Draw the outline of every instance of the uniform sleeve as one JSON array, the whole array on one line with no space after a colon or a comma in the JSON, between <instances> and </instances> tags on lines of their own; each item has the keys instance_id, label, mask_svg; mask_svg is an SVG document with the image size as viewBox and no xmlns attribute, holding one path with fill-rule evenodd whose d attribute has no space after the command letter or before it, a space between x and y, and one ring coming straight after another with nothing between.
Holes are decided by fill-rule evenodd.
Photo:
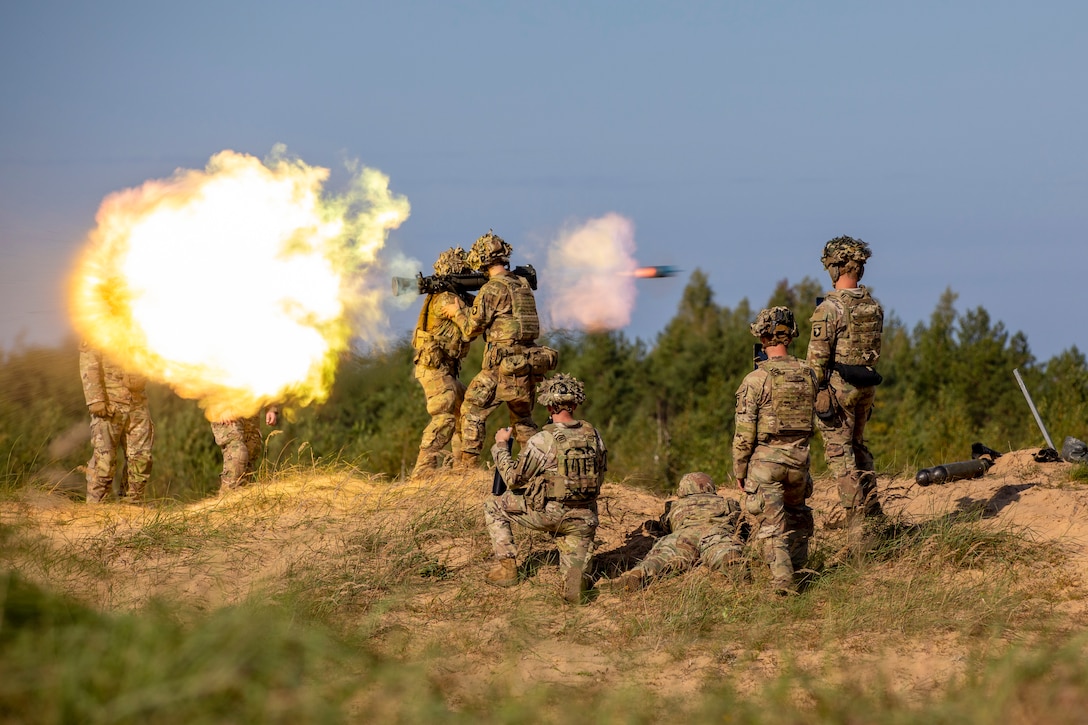
<instances>
[{"instance_id":1,"label":"uniform sleeve","mask_svg":"<svg viewBox=\"0 0 1088 725\"><path fill-rule=\"evenodd\" d=\"M499 298L505 291L500 284L488 281L480 290L469 313L466 339L474 339L484 332L490 325L494 318L498 305Z\"/></svg>"},{"instance_id":2,"label":"uniform sleeve","mask_svg":"<svg viewBox=\"0 0 1088 725\"><path fill-rule=\"evenodd\" d=\"M759 403L759 398L762 386L756 384L755 373L750 373L744 380L736 393L735 430L732 448L732 452L734 476L738 479L747 478L748 464L756 445Z\"/></svg>"},{"instance_id":3,"label":"uniform sleeve","mask_svg":"<svg viewBox=\"0 0 1088 725\"><path fill-rule=\"evenodd\" d=\"M437 309L437 317L450 320L460 332L465 340L469 340L473 325L471 315L472 310L459 295L449 292L443 292L440 296L440 303L430 310L433 315ZM457 306L457 312L450 316L445 309L451 303Z\"/></svg>"},{"instance_id":4,"label":"uniform sleeve","mask_svg":"<svg viewBox=\"0 0 1088 725\"><path fill-rule=\"evenodd\" d=\"M545 444L540 432L529 440L518 458L514 459L507 445L503 443L497 443L492 447L491 451L494 462L508 488L513 489L522 489L526 487L535 479L543 474L547 466L547 452L542 448Z\"/></svg>"},{"instance_id":5,"label":"uniform sleeve","mask_svg":"<svg viewBox=\"0 0 1088 725\"><path fill-rule=\"evenodd\" d=\"M105 386L101 353L85 345L81 345L79 359L80 373L87 406L99 402L109 402Z\"/></svg>"},{"instance_id":6,"label":"uniform sleeve","mask_svg":"<svg viewBox=\"0 0 1088 725\"><path fill-rule=\"evenodd\" d=\"M814 370L816 374L818 385L823 386L827 382L833 360L833 353L838 333L838 324L841 319L841 315L831 301L825 299L814 311L811 320L812 330L807 355L807 361Z\"/></svg>"}]
</instances>

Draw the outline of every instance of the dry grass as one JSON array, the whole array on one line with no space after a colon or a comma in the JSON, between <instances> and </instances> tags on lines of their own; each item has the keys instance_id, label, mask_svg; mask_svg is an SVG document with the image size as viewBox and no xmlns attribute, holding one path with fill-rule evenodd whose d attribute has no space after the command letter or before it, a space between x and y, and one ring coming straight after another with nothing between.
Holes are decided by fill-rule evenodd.
<instances>
[{"instance_id":1,"label":"dry grass","mask_svg":"<svg viewBox=\"0 0 1088 725\"><path fill-rule=\"evenodd\" d=\"M347 687L340 713L385 713L389 720L462 714L504 722L545 713L557 720L575 704L617 722L647 722L664 713L686 712L695 719L717 719L725 702L737 713L762 713L756 705L770 697L795 716L847 721L863 705L914 716L923 711L941 721L942 707L962 718L961 694L993 687L994 679L1041 668L1049 675L1030 681L1033 688L1085 678L1073 655L1051 661L1037 655L1083 626L1083 612L1071 618L1067 604L1084 596L1062 549L978 516L955 514L873 532L872 555L842 556L843 542L827 531L816 540L813 580L801 597L769 597L764 567L753 565L751 578L698 571L661 581L632 596L600 596L583 608L561 603L554 545L547 536L515 531L527 580L513 589L493 589L481 582L491 552L480 511L490 480L483 474L394 483L347 468L282 471L269 480L218 499L148 508L75 504L29 492L0 508L1 564L21 576L97 611L149 618L168 604L168 618L203 628L217 612L252 610L272 622L299 618L354 643L356 656L328 655L338 667L370 673ZM610 483L602 510L602 566L615 566L644 543L636 536L643 521L660 513L660 498ZM853 705L833 705L845 692Z\"/></svg>"}]
</instances>

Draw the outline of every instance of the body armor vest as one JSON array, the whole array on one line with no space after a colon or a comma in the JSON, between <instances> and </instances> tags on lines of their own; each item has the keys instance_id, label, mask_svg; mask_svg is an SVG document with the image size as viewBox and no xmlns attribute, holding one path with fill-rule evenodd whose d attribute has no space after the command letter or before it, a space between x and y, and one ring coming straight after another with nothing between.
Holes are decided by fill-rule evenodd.
<instances>
[{"instance_id":1,"label":"body armor vest","mask_svg":"<svg viewBox=\"0 0 1088 725\"><path fill-rule=\"evenodd\" d=\"M812 433L814 408L817 385L814 371L805 363L792 358L780 360L774 359L761 363L761 368L767 372L771 403L771 415L759 417L759 433L773 435L800 435Z\"/></svg>"},{"instance_id":2,"label":"body armor vest","mask_svg":"<svg viewBox=\"0 0 1088 725\"><path fill-rule=\"evenodd\" d=\"M739 514L739 506L734 501L715 494L704 493L685 496L671 503L667 517L669 528L672 532L676 532L688 526L706 525L713 523L732 523L730 519L736 519Z\"/></svg>"},{"instance_id":3,"label":"body armor vest","mask_svg":"<svg viewBox=\"0 0 1088 725\"><path fill-rule=\"evenodd\" d=\"M883 324L883 310L877 301L873 299L868 289L864 288L863 294L859 297L852 294L845 290L837 290L829 293L827 297L834 297L842 304L844 312L844 331L840 334L835 343L834 362L846 365L876 366L880 356Z\"/></svg>"},{"instance_id":4,"label":"body armor vest","mask_svg":"<svg viewBox=\"0 0 1088 725\"><path fill-rule=\"evenodd\" d=\"M511 274L500 274L490 278L489 283L497 283L506 288L510 295L513 308L509 314L498 314L487 332L486 338L489 342L506 343L520 343L533 342L539 336L540 326L534 295L528 282L519 276Z\"/></svg>"},{"instance_id":5,"label":"body armor vest","mask_svg":"<svg viewBox=\"0 0 1088 725\"><path fill-rule=\"evenodd\" d=\"M553 440L558 464L556 471L544 473L548 485L548 497L560 501L583 501L595 499L600 490L606 466L606 455L599 445L595 429L583 420L577 426L569 427L551 424L544 426L543 431Z\"/></svg>"},{"instance_id":6,"label":"body armor vest","mask_svg":"<svg viewBox=\"0 0 1088 725\"><path fill-rule=\"evenodd\" d=\"M435 367L459 361L467 352L469 343L464 341L461 332L451 320L444 318L436 320L430 316L430 306L436 295L428 295L422 307L412 340L412 344L415 351L414 362L430 367Z\"/></svg>"}]
</instances>

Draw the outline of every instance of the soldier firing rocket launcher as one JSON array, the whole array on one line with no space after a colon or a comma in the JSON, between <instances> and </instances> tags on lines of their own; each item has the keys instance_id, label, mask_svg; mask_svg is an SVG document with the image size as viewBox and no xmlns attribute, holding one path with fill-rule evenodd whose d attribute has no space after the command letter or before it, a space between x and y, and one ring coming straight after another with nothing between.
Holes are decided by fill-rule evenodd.
<instances>
[{"instance_id":1,"label":"soldier firing rocket launcher","mask_svg":"<svg viewBox=\"0 0 1088 725\"><path fill-rule=\"evenodd\" d=\"M928 486L932 484L941 484L957 480L978 478L984 475L993 464L995 459L1001 456L1000 453L977 442L972 445L972 460L948 463L920 470L916 475L916 483L920 486Z\"/></svg>"},{"instance_id":2,"label":"soldier firing rocket launcher","mask_svg":"<svg viewBox=\"0 0 1088 725\"><path fill-rule=\"evenodd\" d=\"M425 276L420 271L415 278L392 277L392 287L394 295L398 296L410 294L435 294L446 291L461 295L480 290L489 279L487 272L472 272ZM512 273L526 280L534 292L537 288L537 274L533 265L519 265L513 269Z\"/></svg>"}]
</instances>

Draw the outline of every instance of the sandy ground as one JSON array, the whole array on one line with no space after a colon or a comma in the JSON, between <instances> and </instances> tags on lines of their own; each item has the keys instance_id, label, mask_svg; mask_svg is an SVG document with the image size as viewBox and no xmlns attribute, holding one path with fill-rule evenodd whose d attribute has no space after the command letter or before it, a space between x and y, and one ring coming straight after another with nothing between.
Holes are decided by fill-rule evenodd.
<instances>
[{"instance_id":1,"label":"sandy ground","mask_svg":"<svg viewBox=\"0 0 1088 725\"><path fill-rule=\"evenodd\" d=\"M336 611L347 627L365 627L391 654L413 660L436 648L452 656L433 660L429 670L455 703L458 697L481 696L498 681L516 687L541 682L597 687L644 687L679 695L728 676L745 690L775 675L784 665L773 647L752 654L727 641L702 642L682 649L652 631L631 631L669 604L662 597L686 596L700 585L736 585L698 569L659 593L601 597L578 609L558 600L559 583L554 546L544 537L520 537L522 564L533 574L519 587L498 590L480 584L489 560L488 539L476 514L490 484L489 474L481 473L395 483L344 473L283 479L192 505L140 508L115 504L92 507L55 495L32 493L0 507L0 522L22 532L25 553L12 562L27 575L105 609L138 608L154 597L180 600L201 611L277 590L300 572L320 572L342 580L340 593L353 604ZM1071 586L1083 588L1088 580L1088 485L1069 482L1067 463L1036 464L1030 450L1004 454L983 478L921 488L908 478L879 480L887 513L907 523L963 512L980 512L985 520L1035 540L1059 544L1067 561ZM962 675L968 647L951 634L922 641L903 641L893 649L852 652L856 666L919 698ZM628 566L648 551L654 540L647 523L661 515L664 498L612 481L602 491L596 567L601 571ZM365 576L375 559L400 553L382 548L381 532L418 520L420 511L435 511L435 527L414 524L412 536L440 576L395 588ZM836 515L836 499L829 481L819 481L811 502L817 517L817 537L830 535L821 527ZM1061 604L1072 617L1084 618L1088 591ZM823 654L813 652L792 665L818 665Z\"/></svg>"}]
</instances>

